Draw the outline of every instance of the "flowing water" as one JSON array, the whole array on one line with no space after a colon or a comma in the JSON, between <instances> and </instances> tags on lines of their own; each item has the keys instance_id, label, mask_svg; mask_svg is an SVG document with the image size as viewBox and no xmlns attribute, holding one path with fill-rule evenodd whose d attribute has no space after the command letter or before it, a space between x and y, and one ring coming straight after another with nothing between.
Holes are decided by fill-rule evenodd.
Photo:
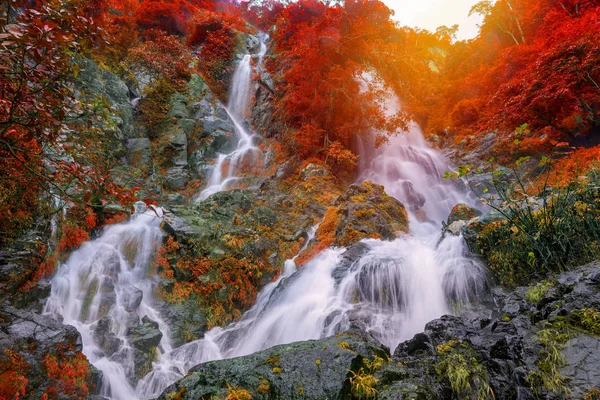
<instances>
[{"instance_id":1,"label":"flowing water","mask_svg":"<svg viewBox=\"0 0 600 400\"><path fill-rule=\"evenodd\" d=\"M207 187L199 194L199 200L204 200L214 193L226 190L241 179L238 175L244 161L256 163L261 159L260 155L261 151L255 144L256 135L245 124L250 111L249 106L252 99L251 88L253 83L252 78L254 70L252 63L253 58L257 58L257 68L261 68L264 56L267 50L266 43L267 37L259 34L260 42L259 53L253 56L248 54L243 57L238 64L232 78L228 105L226 111L233 122L238 143L236 149L228 154L219 154L212 168Z\"/></svg>"},{"instance_id":2,"label":"flowing water","mask_svg":"<svg viewBox=\"0 0 600 400\"><path fill-rule=\"evenodd\" d=\"M367 240L351 249L335 248L326 250L298 270L293 259L287 261L279 278L262 289L254 305L238 322L206 332L205 337L176 348L171 345L169 328L161 318L152 295L157 279L151 272L153 256L161 240L160 210L147 210L140 202L131 221L108 227L100 238L85 244L71 255L52 282L52 291L45 308L46 312L76 327L82 335L84 354L103 374L102 395L114 399L144 399L156 397L169 385L184 375L193 366L206 361L245 355L280 344L327 337L356 326L368 331L392 350L402 341L423 330L425 323L452 311L453 304L469 302L483 285L484 273L482 266L469 256L463 237L441 237L441 223L458 202L474 204L465 193L441 178L447 164L440 153L428 146L417 126L412 126L409 131L395 137L381 149L373 150L370 142L360 145L361 160L359 181L370 180L385 186L387 193L403 202L409 213L410 233L393 241ZM239 140L238 148L230 154L220 156L208 186L202 193L201 198L227 188L228 183L236 179L236 169L243 158L257 150L252 143L253 134L240 123L248 111L249 89L251 82L251 56L245 56L236 70L229 106ZM156 361L147 375L137 382L134 376L134 353L128 335L129 328L138 325L145 316L157 322L162 335ZM230 161L227 174L221 173L224 160ZM315 226L308 234L307 246L315 233ZM263 41L259 61L265 50Z\"/></svg>"},{"instance_id":3,"label":"flowing water","mask_svg":"<svg viewBox=\"0 0 600 400\"><path fill-rule=\"evenodd\" d=\"M159 344L163 352L171 351L170 331L156 310L152 292L156 283L149 274L154 254L162 239L160 226L161 211L157 209L148 210L143 203L136 203L136 212L129 222L110 226L99 239L86 243L69 257L52 280L51 294L45 306L45 312L76 328L82 336L83 351L93 365L103 372L101 395L111 398L127 400L137 398L135 388L130 382L134 374L133 350L129 342L128 330L145 316L158 323L163 336Z\"/></svg>"}]
</instances>

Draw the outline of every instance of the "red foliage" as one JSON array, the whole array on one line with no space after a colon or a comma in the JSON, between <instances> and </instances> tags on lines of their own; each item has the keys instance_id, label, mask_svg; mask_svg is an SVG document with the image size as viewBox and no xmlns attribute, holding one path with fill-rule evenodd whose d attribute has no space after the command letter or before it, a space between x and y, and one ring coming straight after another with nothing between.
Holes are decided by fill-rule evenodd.
<instances>
[{"instance_id":1,"label":"red foliage","mask_svg":"<svg viewBox=\"0 0 600 400\"><path fill-rule=\"evenodd\" d=\"M269 66L274 74L282 71L283 97L276 111L296 132L292 134L298 150L303 158L319 154L323 158L327 157L326 148L335 141L343 148L349 149L356 137L369 133L372 129L383 130L392 119L387 118L377 103L372 91L361 90L362 73L372 72L372 67L383 65L376 51L384 49L393 40L396 29L390 19L390 11L380 1L346 1L343 6L328 6L317 0L289 4L280 14L273 38L279 55Z\"/></svg>"},{"instance_id":2,"label":"red foliage","mask_svg":"<svg viewBox=\"0 0 600 400\"><path fill-rule=\"evenodd\" d=\"M200 63L199 67L202 74L214 90L220 94L225 92L226 85L223 81L224 77L230 72L235 50L236 36L245 29L245 23L241 18L237 9L229 8L218 12L201 10L190 19L187 24L187 45L195 47L200 45Z\"/></svg>"},{"instance_id":3,"label":"red foliage","mask_svg":"<svg viewBox=\"0 0 600 400\"><path fill-rule=\"evenodd\" d=\"M62 234L61 238L59 242L58 249L59 253L71 251L81 246L85 241L89 241L90 239L88 232L81 227L70 222L63 225Z\"/></svg>"},{"instance_id":4,"label":"red foliage","mask_svg":"<svg viewBox=\"0 0 600 400\"><path fill-rule=\"evenodd\" d=\"M27 387L29 382L26 376L27 370L27 364L23 358L23 357L13 350L7 349L1 357L0 355L0 400L10 400L24 398L27 392Z\"/></svg>"},{"instance_id":5,"label":"red foliage","mask_svg":"<svg viewBox=\"0 0 600 400\"><path fill-rule=\"evenodd\" d=\"M54 399L58 399L71 396L83 398L89 394L88 382L91 375L87 358L81 352L77 352L74 356L67 356L59 351L57 351L53 354L47 354L44 359L44 363L50 383L46 390L47 398Z\"/></svg>"},{"instance_id":6,"label":"red foliage","mask_svg":"<svg viewBox=\"0 0 600 400\"><path fill-rule=\"evenodd\" d=\"M428 132L441 134L449 128L451 133L463 135L496 130L509 134L518 126L527 122L534 136L522 144L532 153L545 151L551 141L567 140L598 128L600 123L600 5L593 1L572 1L550 2L539 0L500 0L489 10L479 10L486 15L480 36L474 40L455 44L448 49L448 55L442 64L440 73L429 86L437 94L427 108L428 117L421 121Z\"/></svg>"}]
</instances>

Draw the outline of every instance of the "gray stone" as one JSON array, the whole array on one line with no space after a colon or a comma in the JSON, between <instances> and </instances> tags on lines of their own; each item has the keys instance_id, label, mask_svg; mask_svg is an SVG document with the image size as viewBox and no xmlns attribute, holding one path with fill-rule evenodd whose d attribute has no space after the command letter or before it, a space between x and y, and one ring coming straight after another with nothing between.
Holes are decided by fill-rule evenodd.
<instances>
[{"instance_id":1,"label":"gray stone","mask_svg":"<svg viewBox=\"0 0 600 400\"><path fill-rule=\"evenodd\" d=\"M146 168L150 169L152 166L152 146L150 140L147 138L135 138L133 139L128 139L126 144L127 150L127 160L129 164L139 168Z\"/></svg>"}]
</instances>

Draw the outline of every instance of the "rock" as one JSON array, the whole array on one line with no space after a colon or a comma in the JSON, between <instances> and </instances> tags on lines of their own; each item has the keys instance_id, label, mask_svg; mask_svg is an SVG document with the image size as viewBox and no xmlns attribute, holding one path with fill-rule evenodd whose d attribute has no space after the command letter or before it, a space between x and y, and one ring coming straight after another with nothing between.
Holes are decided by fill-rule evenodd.
<instances>
[{"instance_id":1,"label":"rock","mask_svg":"<svg viewBox=\"0 0 600 400\"><path fill-rule=\"evenodd\" d=\"M462 203L453 207L447 221L447 224L450 225L455 222L462 221L469 221L473 219L482 215L482 212L475 208Z\"/></svg>"},{"instance_id":2,"label":"rock","mask_svg":"<svg viewBox=\"0 0 600 400\"><path fill-rule=\"evenodd\" d=\"M346 193L335 202L338 219L335 228L335 238L334 245L347 246L364 238L378 238L390 240L394 239L399 235L408 232L408 218L406 210L401 202L386 194L383 187L370 182L366 182L360 185L351 185Z\"/></svg>"},{"instance_id":3,"label":"rock","mask_svg":"<svg viewBox=\"0 0 600 400\"><path fill-rule=\"evenodd\" d=\"M171 155L170 160L171 164L177 166L184 167L188 165L187 154L188 143L187 136L183 128L179 128L171 132L167 139L168 140L167 145L168 153Z\"/></svg>"},{"instance_id":4,"label":"rock","mask_svg":"<svg viewBox=\"0 0 600 400\"><path fill-rule=\"evenodd\" d=\"M178 191L185 189L186 186L190 179L190 174L188 170L182 167L175 167L167 170L164 177L164 186L169 189Z\"/></svg>"},{"instance_id":5,"label":"rock","mask_svg":"<svg viewBox=\"0 0 600 400\"><path fill-rule=\"evenodd\" d=\"M570 393L571 398L584 398L589 388L600 388L600 353L598 350L600 347L600 339L589 335L584 334L568 341L565 345L563 351L567 364L560 372L571 379L573 389Z\"/></svg>"},{"instance_id":6,"label":"rock","mask_svg":"<svg viewBox=\"0 0 600 400\"><path fill-rule=\"evenodd\" d=\"M105 69L100 67L92 60L85 58L80 58L76 61L80 68L77 87L89 96L103 98L107 99L109 104L114 111L113 114L117 123L117 131L113 132L119 140L126 138L131 137L134 131L133 126L133 107L130 101L130 91L125 82L115 75ZM103 126L104 131L109 131L108 127Z\"/></svg>"},{"instance_id":7,"label":"rock","mask_svg":"<svg viewBox=\"0 0 600 400\"><path fill-rule=\"evenodd\" d=\"M159 345L162 338L162 333L159 329L159 326L157 322L153 321L146 316L142 317L142 324L136 327L129 329L127 335L132 346L139 350L146 352Z\"/></svg>"},{"instance_id":8,"label":"rock","mask_svg":"<svg viewBox=\"0 0 600 400\"><path fill-rule=\"evenodd\" d=\"M293 157L288 160L279 166L275 174L275 178L281 180L289 178L300 164L300 159L297 157Z\"/></svg>"},{"instance_id":9,"label":"rock","mask_svg":"<svg viewBox=\"0 0 600 400\"><path fill-rule=\"evenodd\" d=\"M301 176L302 180L306 181L312 177L321 177L329 175L329 171L327 167L323 165L315 164L310 163L301 172Z\"/></svg>"},{"instance_id":10,"label":"rock","mask_svg":"<svg viewBox=\"0 0 600 400\"><path fill-rule=\"evenodd\" d=\"M147 374L152 368L152 364L156 359L158 355L157 347L159 346L162 338L162 333L159 329L158 323L144 316L141 324L129 329L127 333L128 340L133 348L134 374L136 378L141 378Z\"/></svg>"},{"instance_id":11,"label":"rock","mask_svg":"<svg viewBox=\"0 0 600 400\"><path fill-rule=\"evenodd\" d=\"M147 138L136 138L132 139L128 139L126 144L127 150L127 160L129 164L135 167L140 168L145 168L149 172L152 166L152 148L150 140Z\"/></svg>"},{"instance_id":12,"label":"rock","mask_svg":"<svg viewBox=\"0 0 600 400\"><path fill-rule=\"evenodd\" d=\"M26 398L39 399L51 387L57 388L57 382L48 378L48 373L45 367L45 361L48 356L54 357L62 363L72 359L82 350L82 342L81 337L75 327L62 324L51 317L27 310L14 308L4 301L0 305L0 354L4 355L6 351L10 350L17 354L20 360L25 363L24 368L21 372L28 381ZM59 398L72 399L81 398L77 389L66 394L59 388L56 394ZM92 366L88 365L90 372L95 372L85 381L80 384L86 384L91 388L93 376L97 376L97 372ZM92 388L90 394L96 393Z\"/></svg>"},{"instance_id":13,"label":"rock","mask_svg":"<svg viewBox=\"0 0 600 400\"><path fill-rule=\"evenodd\" d=\"M349 332L332 338L278 346L251 355L233 359L210 362L192 368L187 376L166 389L159 399L167 399L177 395L182 399L194 399L216 397L225 398L228 394L228 386L246 389L254 399L284 399L299 398L320 400L327 399L351 398L348 379L361 368L364 359L372 360L377 356L387 360L387 349L365 334Z\"/></svg>"}]
</instances>

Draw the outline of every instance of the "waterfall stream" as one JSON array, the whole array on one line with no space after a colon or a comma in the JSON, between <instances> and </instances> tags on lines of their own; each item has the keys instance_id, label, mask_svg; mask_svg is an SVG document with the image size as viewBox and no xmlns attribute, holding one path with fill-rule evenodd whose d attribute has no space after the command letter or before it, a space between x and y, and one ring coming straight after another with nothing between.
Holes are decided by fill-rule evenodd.
<instances>
[{"instance_id":1,"label":"waterfall stream","mask_svg":"<svg viewBox=\"0 0 600 400\"><path fill-rule=\"evenodd\" d=\"M255 156L253 162L263 157L257 157L261 152L255 144L256 135L245 124L249 110L249 105L252 97L251 92L253 68L252 63L253 55L246 54L239 62L232 78L228 105L226 111L233 122L238 143L236 149L228 154L218 154L216 161L212 168L207 186L199 195L199 200L204 200L213 194L227 189L234 183L240 180L238 174L244 160ZM265 41L268 37L259 34L260 43L259 52L254 57L258 59L257 68L260 68L267 49Z\"/></svg>"},{"instance_id":2,"label":"waterfall stream","mask_svg":"<svg viewBox=\"0 0 600 400\"><path fill-rule=\"evenodd\" d=\"M482 266L469 256L463 237L441 237L440 223L457 203L473 203L466 194L440 178L447 165L441 154L427 144L417 126L412 126L410 131L396 137L380 149L372 150L366 145L361 148L362 163L359 181L371 180L385 186L387 193L403 202L409 213L410 233L393 241L365 240L350 250L357 253L350 258L343 248L329 248L298 270L293 259L286 261L280 278L261 289L254 306L237 322L206 332L205 337L173 349L168 325L161 318L153 297L158 278L151 273L153 256L162 239L160 210L148 210L139 202L131 221L108 227L98 239L85 244L70 256L52 281L52 291L45 308L45 312L77 328L82 335L84 354L103 374L102 395L112 399L147 399L159 396L166 387L182 377L191 367L207 361L246 355L276 345L331 336L355 326L361 327L391 349L422 330L427 322L451 312L452 302L468 302L483 284L484 274ZM253 144L253 134L242 124L248 109L252 69L250 54L240 61L234 76L228 110L234 122L239 140L237 149L230 154L219 156L208 185L201 195L201 199L226 188L236 177L237 167L245 156L258 150ZM158 324L162 336L150 372L137 382L134 370L134 351L128 331L148 318ZM260 64L266 48L263 41L258 58ZM229 163L227 174L221 173L226 159ZM315 235L315 226L309 233L309 240Z\"/></svg>"}]
</instances>

